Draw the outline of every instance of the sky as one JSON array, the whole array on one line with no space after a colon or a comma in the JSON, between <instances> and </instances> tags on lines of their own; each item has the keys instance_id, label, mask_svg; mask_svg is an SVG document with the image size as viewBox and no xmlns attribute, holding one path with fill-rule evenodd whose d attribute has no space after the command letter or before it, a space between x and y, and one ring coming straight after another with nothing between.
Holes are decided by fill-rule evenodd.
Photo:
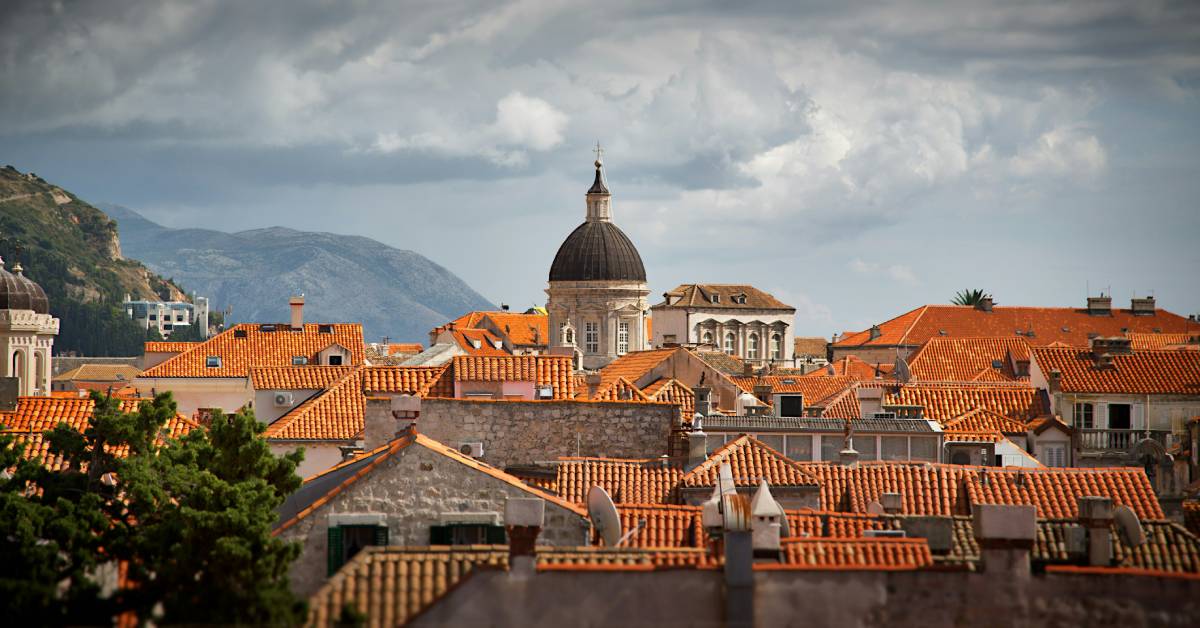
<instances>
[{"instance_id":1,"label":"sky","mask_svg":"<svg viewBox=\"0 0 1200 628\"><path fill-rule=\"evenodd\" d=\"M299 0L58 2L6 0L0 15L0 162L34 172L90 201L125 205L167 226L242 230L276 225L365 236L423 254L459 275L488 299L518 308L544 303L548 268L561 241L583 218L596 142L602 143L615 221L640 248L653 298L681 283L750 283L796 306L796 335L825 335L868 327L926 303L947 303L959 289L984 289L1001 305L1082 306L1089 292L1111 291L1115 305L1146 294L1181 315L1200 311L1200 3L1123 1L887 3L807 2L429 2Z\"/></svg>"}]
</instances>

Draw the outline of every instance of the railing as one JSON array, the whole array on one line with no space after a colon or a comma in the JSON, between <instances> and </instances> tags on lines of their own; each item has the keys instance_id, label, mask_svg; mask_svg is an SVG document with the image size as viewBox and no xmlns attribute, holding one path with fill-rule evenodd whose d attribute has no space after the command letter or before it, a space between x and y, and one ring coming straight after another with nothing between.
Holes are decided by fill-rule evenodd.
<instances>
[{"instance_id":1,"label":"railing","mask_svg":"<svg viewBox=\"0 0 1200 628\"><path fill-rule=\"evenodd\" d=\"M1143 430L1101 429L1078 429L1081 449L1087 451L1127 451L1134 445L1144 438L1149 437L1165 447L1169 445L1168 441L1171 434L1170 430L1152 430L1148 432Z\"/></svg>"}]
</instances>

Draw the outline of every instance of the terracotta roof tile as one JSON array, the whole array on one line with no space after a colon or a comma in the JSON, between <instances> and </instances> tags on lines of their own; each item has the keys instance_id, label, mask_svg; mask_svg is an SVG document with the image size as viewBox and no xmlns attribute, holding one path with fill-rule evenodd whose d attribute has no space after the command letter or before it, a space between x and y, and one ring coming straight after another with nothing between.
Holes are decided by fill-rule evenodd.
<instances>
[{"instance_id":1,"label":"terracotta roof tile","mask_svg":"<svg viewBox=\"0 0 1200 628\"><path fill-rule=\"evenodd\" d=\"M651 400L671 403L679 406L682 424L690 425L695 413L695 396L693 391L677 379L671 378L660 378L641 390Z\"/></svg>"},{"instance_id":2,"label":"terracotta roof tile","mask_svg":"<svg viewBox=\"0 0 1200 628\"><path fill-rule=\"evenodd\" d=\"M1195 345L1200 342L1200 328L1189 332L1173 333L1143 333L1133 332L1125 334L1130 338L1132 347L1135 351L1167 349L1191 345Z\"/></svg>"},{"instance_id":3,"label":"terracotta roof tile","mask_svg":"<svg viewBox=\"0 0 1200 628\"><path fill-rule=\"evenodd\" d=\"M908 362L913 381L1008 381L1028 380L1028 376L1018 376L1013 367L1014 362L1029 362L1029 347L1024 337L945 338L938 337L929 340L912 355Z\"/></svg>"},{"instance_id":4,"label":"terracotta roof tile","mask_svg":"<svg viewBox=\"0 0 1200 628\"><path fill-rule=\"evenodd\" d=\"M1182 509L1184 517L1184 524L1187 529L1195 535L1200 536L1200 501L1196 500L1187 500L1182 503Z\"/></svg>"},{"instance_id":5,"label":"terracotta roof tile","mask_svg":"<svg viewBox=\"0 0 1200 628\"><path fill-rule=\"evenodd\" d=\"M363 390L369 392L415 394L424 397L454 397L452 364L439 366L368 366L363 371Z\"/></svg>"},{"instance_id":6,"label":"terracotta roof tile","mask_svg":"<svg viewBox=\"0 0 1200 628\"><path fill-rule=\"evenodd\" d=\"M817 478L798 463L790 459L749 435L742 435L718 448L704 462L684 475L682 479L683 487L703 487L715 485L720 464L730 463L735 484L739 486L756 486L764 478L771 486L796 486L818 484Z\"/></svg>"},{"instance_id":7,"label":"terracotta roof tile","mask_svg":"<svg viewBox=\"0 0 1200 628\"><path fill-rule=\"evenodd\" d=\"M636 386L627 379L623 377L619 377L607 386L598 390L596 395L592 396L590 400L601 401L614 401L627 400L647 402L652 400L646 395ZM584 389L583 391L578 391L576 395L586 395L588 390Z\"/></svg>"},{"instance_id":8,"label":"terracotta roof tile","mask_svg":"<svg viewBox=\"0 0 1200 628\"><path fill-rule=\"evenodd\" d=\"M497 348L497 344L501 344L501 339L488 330L471 328L459 328L452 330L452 337L461 349L469 356L486 357L500 357L512 355L502 347Z\"/></svg>"},{"instance_id":9,"label":"terracotta roof tile","mask_svg":"<svg viewBox=\"0 0 1200 628\"><path fill-rule=\"evenodd\" d=\"M825 358L827 355L829 340L823 337L798 337L794 339L794 353L795 357L810 356Z\"/></svg>"},{"instance_id":10,"label":"terracotta roof tile","mask_svg":"<svg viewBox=\"0 0 1200 628\"><path fill-rule=\"evenodd\" d=\"M916 569L932 566L933 558L926 539L908 538L861 538L849 539L791 538L780 541L785 557L785 563L791 566L811 568L830 568L846 570L861 569Z\"/></svg>"},{"instance_id":11,"label":"terracotta roof tile","mask_svg":"<svg viewBox=\"0 0 1200 628\"><path fill-rule=\"evenodd\" d=\"M689 547L705 547L705 535L700 518L701 508L697 506L657 504L620 504L618 509L623 531L628 532L644 520L645 524L640 531L629 538L624 546L643 548Z\"/></svg>"},{"instance_id":12,"label":"terracotta roof tile","mask_svg":"<svg viewBox=\"0 0 1200 628\"><path fill-rule=\"evenodd\" d=\"M707 364L714 369L727 376L744 374L746 370L746 363L736 356L728 354L722 351L715 351L697 350L693 353Z\"/></svg>"},{"instance_id":13,"label":"terracotta roof tile","mask_svg":"<svg viewBox=\"0 0 1200 628\"><path fill-rule=\"evenodd\" d=\"M270 424L263 434L264 438L275 440L296 440L341 441L354 439L364 430L365 397L362 391L362 372L365 366L346 370L340 378L330 382L327 388L309 398Z\"/></svg>"},{"instance_id":14,"label":"terracotta roof tile","mask_svg":"<svg viewBox=\"0 0 1200 628\"><path fill-rule=\"evenodd\" d=\"M872 341L869 330L848 335L834 344L835 348L863 346L918 346L935 337L1017 337L1018 329L1030 345L1043 346L1055 342L1063 342L1071 346L1088 346L1088 333L1096 333L1103 336L1116 336L1128 332L1150 332L1157 328L1166 333L1183 333L1195 330L1195 324L1184 317L1160 309L1150 316L1134 316L1130 310L1112 309L1112 316L1092 316L1086 309L1043 307L1021 307L995 306L990 313L969 306L925 305L879 325L881 335ZM1029 330L1034 330L1033 336L1027 335Z\"/></svg>"},{"instance_id":15,"label":"terracotta roof tile","mask_svg":"<svg viewBox=\"0 0 1200 628\"><path fill-rule=\"evenodd\" d=\"M856 419L862 418L860 402L857 395L858 383L816 404L823 408L820 416L831 418Z\"/></svg>"},{"instance_id":16,"label":"terracotta roof tile","mask_svg":"<svg viewBox=\"0 0 1200 628\"><path fill-rule=\"evenodd\" d=\"M532 314L505 312L488 312L476 326L489 326L496 333L507 338L512 345L525 347L534 346L547 346L549 341L548 326L548 316L543 314Z\"/></svg>"},{"instance_id":17,"label":"terracotta roof tile","mask_svg":"<svg viewBox=\"0 0 1200 628\"><path fill-rule=\"evenodd\" d=\"M600 486L606 490L615 503L656 504L669 504L678 502L678 488L683 475L682 467L674 461L594 458L562 458L556 464L556 478L551 488L552 492L571 502L584 504L591 486Z\"/></svg>"},{"instance_id":18,"label":"terracotta roof tile","mask_svg":"<svg viewBox=\"0 0 1200 628\"><path fill-rule=\"evenodd\" d=\"M1009 434L1025 434L1030 428L1023 423L984 409L973 409L956 418L943 423L944 429L948 432L991 432Z\"/></svg>"},{"instance_id":19,"label":"terracotta roof tile","mask_svg":"<svg viewBox=\"0 0 1200 628\"><path fill-rule=\"evenodd\" d=\"M1078 516L1077 501L1079 497L1090 496L1111 497L1116 505L1127 505L1142 519L1165 519L1164 515L1149 481L1142 468L1116 467L1099 469L1065 468L1026 470L1010 468L1001 469L971 468L966 477L969 500L975 504L1032 504L1037 506L1038 516L1044 518L1074 518Z\"/></svg>"},{"instance_id":20,"label":"terracotta roof tile","mask_svg":"<svg viewBox=\"0 0 1200 628\"><path fill-rule=\"evenodd\" d=\"M988 384L977 382L973 383L923 383L903 385L897 393L886 395L884 405L915 405L924 407L924 416L941 422L950 421L976 409L983 409L1023 422L1045 413L1043 399L1033 387L1026 384Z\"/></svg>"},{"instance_id":21,"label":"terracotta roof tile","mask_svg":"<svg viewBox=\"0 0 1200 628\"><path fill-rule=\"evenodd\" d=\"M668 299L656 305L652 309L679 308L722 309L784 309L793 312L795 308L780 301L770 294L751 285L739 284L682 284L664 295L668 298L679 298L676 303L668 305ZM745 297L744 301L733 297ZM717 302L713 302L715 294Z\"/></svg>"},{"instance_id":22,"label":"terracotta roof tile","mask_svg":"<svg viewBox=\"0 0 1200 628\"><path fill-rule=\"evenodd\" d=\"M457 356L453 360L454 377L455 381L526 381L533 382L537 386L553 386L555 400L569 399L574 396L573 360L570 356L536 356L526 355L497 357Z\"/></svg>"},{"instance_id":23,"label":"terracotta roof tile","mask_svg":"<svg viewBox=\"0 0 1200 628\"><path fill-rule=\"evenodd\" d=\"M332 383L342 378L356 367L349 366L289 366L259 367L251 368L250 373L251 384L255 390L318 390L326 388Z\"/></svg>"},{"instance_id":24,"label":"terracotta roof tile","mask_svg":"<svg viewBox=\"0 0 1200 628\"><path fill-rule=\"evenodd\" d=\"M1131 353L1112 355L1112 367L1098 368L1090 350L1055 348L1034 348L1034 354L1037 366L1047 377L1052 370L1057 370L1062 374L1061 391L1066 392L1132 394L1167 394L1200 395L1200 351L1135 351Z\"/></svg>"},{"instance_id":25,"label":"terracotta roof tile","mask_svg":"<svg viewBox=\"0 0 1200 628\"><path fill-rule=\"evenodd\" d=\"M403 355L416 354L420 353L424 350L424 346L420 343L391 343L386 346L386 354L390 356L395 355Z\"/></svg>"},{"instance_id":26,"label":"terracotta roof tile","mask_svg":"<svg viewBox=\"0 0 1200 628\"><path fill-rule=\"evenodd\" d=\"M902 494L902 513L918 515L937 515L968 514L968 505L960 491L966 467L903 462L862 462L855 468L829 463L802 463L806 470L819 478L821 486L821 505L823 509L847 512L865 513L870 502L880 501L883 492L892 492Z\"/></svg>"},{"instance_id":27,"label":"terracotta roof tile","mask_svg":"<svg viewBox=\"0 0 1200 628\"><path fill-rule=\"evenodd\" d=\"M770 375L766 376L734 376L730 378L743 391L753 393L755 386L771 384L773 393L788 393L804 395L806 405L825 399L854 386L857 381L854 377L845 376L827 377L816 377L785 375Z\"/></svg>"},{"instance_id":28,"label":"terracotta roof tile","mask_svg":"<svg viewBox=\"0 0 1200 628\"><path fill-rule=\"evenodd\" d=\"M600 370L602 380L601 387L615 381L619 377L623 377L635 383L657 366L676 352L684 349L672 348L632 352L619 357Z\"/></svg>"},{"instance_id":29,"label":"terracotta roof tile","mask_svg":"<svg viewBox=\"0 0 1200 628\"><path fill-rule=\"evenodd\" d=\"M140 374L141 370L135 366L123 364L84 364L53 377L53 381L104 382L120 383L130 382Z\"/></svg>"},{"instance_id":30,"label":"terracotta roof tile","mask_svg":"<svg viewBox=\"0 0 1200 628\"><path fill-rule=\"evenodd\" d=\"M364 363L365 353L361 324L353 323L305 324L302 331L292 331L287 324L274 325L275 331L262 331L263 324L240 324L186 350L143 372L141 378L173 378L177 377L196 378L243 378L248 376L252 367L290 366L294 357L301 356L307 358L310 363L315 362L318 353L336 343L350 352L350 367ZM208 367L205 362L209 356L220 356L220 367Z\"/></svg>"},{"instance_id":31,"label":"terracotta roof tile","mask_svg":"<svg viewBox=\"0 0 1200 628\"><path fill-rule=\"evenodd\" d=\"M181 353L195 347L200 342L183 342L161 341L148 341L144 343L144 353Z\"/></svg>"},{"instance_id":32,"label":"terracotta roof tile","mask_svg":"<svg viewBox=\"0 0 1200 628\"><path fill-rule=\"evenodd\" d=\"M860 381L885 380L893 380L894 364L886 363L880 363L874 364L866 362L856 356L848 355L834 361L823 367L809 373L805 377L815 378L848 376Z\"/></svg>"}]
</instances>

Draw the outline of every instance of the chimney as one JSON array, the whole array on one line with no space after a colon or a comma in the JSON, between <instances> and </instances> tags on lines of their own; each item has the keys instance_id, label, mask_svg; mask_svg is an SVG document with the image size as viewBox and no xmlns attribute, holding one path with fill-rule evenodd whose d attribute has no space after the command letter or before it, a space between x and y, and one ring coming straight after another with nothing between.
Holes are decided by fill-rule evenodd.
<instances>
[{"instance_id":1,"label":"chimney","mask_svg":"<svg viewBox=\"0 0 1200 628\"><path fill-rule=\"evenodd\" d=\"M768 483L763 478L751 501L752 529L752 542L753 552L756 558L770 558L779 559L781 547L780 542L784 510L771 494Z\"/></svg>"},{"instance_id":2,"label":"chimney","mask_svg":"<svg viewBox=\"0 0 1200 628\"><path fill-rule=\"evenodd\" d=\"M592 373L585 376L585 381L587 386L589 399L595 398L598 394L600 385L602 381L601 375L597 373Z\"/></svg>"},{"instance_id":3,"label":"chimney","mask_svg":"<svg viewBox=\"0 0 1200 628\"><path fill-rule=\"evenodd\" d=\"M1131 303L1131 310L1134 316L1149 316L1154 315L1156 311L1155 298L1151 296L1142 298L1132 298Z\"/></svg>"},{"instance_id":4,"label":"chimney","mask_svg":"<svg viewBox=\"0 0 1200 628\"><path fill-rule=\"evenodd\" d=\"M754 548L751 526L752 518L752 506L746 496L735 493L721 496L724 518L724 569L726 592L726 626L741 628L752 628L754 624L754 576L753 572Z\"/></svg>"},{"instance_id":5,"label":"chimney","mask_svg":"<svg viewBox=\"0 0 1200 628\"><path fill-rule=\"evenodd\" d=\"M1058 369L1051 369L1048 375L1048 385L1050 394L1055 394L1061 392L1062 378L1062 372Z\"/></svg>"},{"instance_id":6,"label":"chimney","mask_svg":"<svg viewBox=\"0 0 1200 628\"><path fill-rule=\"evenodd\" d=\"M694 407L696 413L704 416L708 416L712 414L711 389L707 387L699 386L692 389L695 398Z\"/></svg>"},{"instance_id":7,"label":"chimney","mask_svg":"<svg viewBox=\"0 0 1200 628\"><path fill-rule=\"evenodd\" d=\"M1036 537L1036 507L1032 505L977 504L973 506L974 516L974 532L980 546L984 570L989 574L994 574L997 579L1009 582L1030 579L1030 553Z\"/></svg>"},{"instance_id":8,"label":"chimney","mask_svg":"<svg viewBox=\"0 0 1200 628\"><path fill-rule=\"evenodd\" d=\"M1111 564L1113 559L1111 530L1114 514L1113 506L1111 498L1105 497L1088 496L1077 499L1080 523L1087 529L1088 541L1088 565L1093 566L1107 566Z\"/></svg>"},{"instance_id":9,"label":"chimney","mask_svg":"<svg viewBox=\"0 0 1200 628\"><path fill-rule=\"evenodd\" d=\"M976 309L985 312L992 312L994 303L993 297L989 295L984 295L976 304Z\"/></svg>"},{"instance_id":10,"label":"chimney","mask_svg":"<svg viewBox=\"0 0 1200 628\"><path fill-rule=\"evenodd\" d=\"M536 571L536 542L544 523L545 513L545 501L539 498L507 498L505 505L505 527L509 540L509 573L511 577L522 579L532 577Z\"/></svg>"},{"instance_id":11,"label":"chimney","mask_svg":"<svg viewBox=\"0 0 1200 628\"><path fill-rule=\"evenodd\" d=\"M12 412L16 410L19 398L20 380L18 377L6 377L0 379L0 411Z\"/></svg>"},{"instance_id":12,"label":"chimney","mask_svg":"<svg viewBox=\"0 0 1200 628\"><path fill-rule=\"evenodd\" d=\"M707 435L702 431L701 420L699 416L694 419L694 427L693 431L689 432L687 437L688 443L688 451L687 470L690 471L705 462L708 456L707 445Z\"/></svg>"},{"instance_id":13,"label":"chimney","mask_svg":"<svg viewBox=\"0 0 1200 628\"><path fill-rule=\"evenodd\" d=\"M903 499L901 493L890 492L886 492L881 495L880 501L886 514L900 514L903 510Z\"/></svg>"},{"instance_id":14,"label":"chimney","mask_svg":"<svg viewBox=\"0 0 1200 628\"><path fill-rule=\"evenodd\" d=\"M365 404L363 447L364 451L371 451L406 433L414 426L420 411L421 398L408 395L399 395L394 397L368 397Z\"/></svg>"},{"instance_id":15,"label":"chimney","mask_svg":"<svg viewBox=\"0 0 1200 628\"><path fill-rule=\"evenodd\" d=\"M746 377L754 376L755 372L754 365L749 362L743 362L743 371L742 375Z\"/></svg>"},{"instance_id":16,"label":"chimney","mask_svg":"<svg viewBox=\"0 0 1200 628\"><path fill-rule=\"evenodd\" d=\"M769 384L758 384L753 387L753 395L765 404L770 404L773 392L773 385Z\"/></svg>"},{"instance_id":17,"label":"chimney","mask_svg":"<svg viewBox=\"0 0 1200 628\"><path fill-rule=\"evenodd\" d=\"M290 326L293 331L303 331L303 309L305 301L304 294L289 298L290 316Z\"/></svg>"},{"instance_id":18,"label":"chimney","mask_svg":"<svg viewBox=\"0 0 1200 628\"><path fill-rule=\"evenodd\" d=\"M881 330L878 325L874 325L870 328L869 335L869 339L872 340L878 339L881 335Z\"/></svg>"},{"instance_id":19,"label":"chimney","mask_svg":"<svg viewBox=\"0 0 1200 628\"><path fill-rule=\"evenodd\" d=\"M1111 305L1112 301L1111 296L1101 294L1099 297L1087 297L1087 310L1089 315L1097 316L1102 315L1107 316L1111 316Z\"/></svg>"}]
</instances>

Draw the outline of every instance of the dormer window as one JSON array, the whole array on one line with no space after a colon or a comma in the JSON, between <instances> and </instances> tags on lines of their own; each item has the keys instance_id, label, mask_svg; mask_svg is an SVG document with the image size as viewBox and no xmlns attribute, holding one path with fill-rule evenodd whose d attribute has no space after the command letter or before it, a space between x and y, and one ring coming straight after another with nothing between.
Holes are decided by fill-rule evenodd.
<instances>
[{"instance_id":1,"label":"dormer window","mask_svg":"<svg viewBox=\"0 0 1200 628\"><path fill-rule=\"evenodd\" d=\"M736 295L733 295L732 298L733 303L738 304L745 304L747 297L745 294L740 294Z\"/></svg>"},{"instance_id":2,"label":"dormer window","mask_svg":"<svg viewBox=\"0 0 1200 628\"><path fill-rule=\"evenodd\" d=\"M720 299L720 294L714 292L711 296L711 302L715 304L719 304L721 302Z\"/></svg>"},{"instance_id":3,"label":"dormer window","mask_svg":"<svg viewBox=\"0 0 1200 628\"><path fill-rule=\"evenodd\" d=\"M302 366L308 364L308 358L305 356L293 356L290 363L294 366Z\"/></svg>"},{"instance_id":4,"label":"dormer window","mask_svg":"<svg viewBox=\"0 0 1200 628\"><path fill-rule=\"evenodd\" d=\"M247 333L245 329L234 329L234 338L247 338Z\"/></svg>"},{"instance_id":5,"label":"dormer window","mask_svg":"<svg viewBox=\"0 0 1200 628\"><path fill-rule=\"evenodd\" d=\"M221 356L206 356L205 366L208 368L220 368L222 365L222 361Z\"/></svg>"},{"instance_id":6,"label":"dormer window","mask_svg":"<svg viewBox=\"0 0 1200 628\"><path fill-rule=\"evenodd\" d=\"M330 324L319 324L318 327L318 333L327 334L333 334L333 326Z\"/></svg>"},{"instance_id":7,"label":"dormer window","mask_svg":"<svg viewBox=\"0 0 1200 628\"><path fill-rule=\"evenodd\" d=\"M260 331L265 332L272 332L276 331L276 324L261 324L260 327Z\"/></svg>"}]
</instances>

